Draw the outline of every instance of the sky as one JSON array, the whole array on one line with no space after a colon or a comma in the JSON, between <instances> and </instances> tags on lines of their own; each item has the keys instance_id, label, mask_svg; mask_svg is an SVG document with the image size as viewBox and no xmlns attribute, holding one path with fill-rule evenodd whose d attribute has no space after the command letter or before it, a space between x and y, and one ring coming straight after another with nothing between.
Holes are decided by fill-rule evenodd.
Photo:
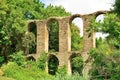
<instances>
[{"instance_id":1,"label":"sky","mask_svg":"<svg viewBox=\"0 0 120 80\"><path fill-rule=\"evenodd\" d=\"M71 12L71 14L87 14L95 12L101 10L109 10L113 8L112 6L113 6L115 0L41 0L45 5L46 6L52 4L50 5L56 6L60 6L64 7L67 12ZM83 33L82 31L83 29L82 19L78 18L75 18L77 19L73 20L73 24L74 22L77 26L78 25L79 28L81 33L80 34L82 37ZM103 37L103 39L106 35L101 34L103 33L98 33L97 32L96 37ZM104 16L101 16L96 19L98 20L103 20Z\"/></svg>"}]
</instances>

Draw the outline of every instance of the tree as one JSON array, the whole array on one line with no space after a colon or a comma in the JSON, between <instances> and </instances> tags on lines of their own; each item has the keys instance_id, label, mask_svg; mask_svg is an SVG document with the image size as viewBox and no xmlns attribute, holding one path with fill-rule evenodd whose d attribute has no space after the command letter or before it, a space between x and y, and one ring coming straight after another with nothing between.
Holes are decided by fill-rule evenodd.
<instances>
[{"instance_id":1,"label":"tree","mask_svg":"<svg viewBox=\"0 0 120 80\"><path fill-rule=\"evenodd\" d=\"M106 38L106 39L110 45L114 45L112 46L118 49L120 48L120 44L119 46L120 42L119 39L120 41L120 24L119 19L116 14L106 14L103 22L102 23L100 22L95 22L95 18L94 17L91 21L91 25L88 27L88 31L90 34L93 29L96 33L98 31L104 33L102 34L107 34L105 33L109 34Z\"/></svg>"},{"instance_id":2,"label":"tree","mask_svg":"<svg viewBox=\"0 0 120 80\"><path fill-rule=\"evenodd\" d=\"M115 3L113 7L114 7L114 10L113 11L118 14L119 17L120 15L120 8L119 10L120 6L120 0L115 0Z\"/></svg>"},{"instance_id":3,"label":"tree","mask_svg":"<svg viewBox=\"0 0 120 80\"><path fill-rule=\"evenodd\" d=\"M52 16L63 16L70 15L70 13L67 13L64 8L60 7L56 7L52 6L51 5L46 8L45 7L43 3L38 0L16 0L18 1L10 0L0 0L0 30L0 51L1 55L7 56L9 54L22 50L24 50L23 43L22 45L22 40L24 36L26 29L27 31L27 25L26 27L27 21L27 20L34 19L45 19ZM61 13L62 11L62 15ZM50 15L47 15L48 14Z\"/></svg>"},{"instance_id":4,"label":"tree","mask_svg":"<svg viewBox=\"0 0 120 80\"><path fill-rule=\"evenodd\" d=\"M94 18L90 21L92 22L89 28L88 27L88 31L90 31L94 30L95 32L100 31L100 32L109 34L104 40L98 39L96 45L97 43L97 48L91 50L90 53L90 55L93 59L94 57L93 66L91 72L92 77L90 78L93 80L100 79L102 80L107 79L114 80L119 79L120 74L119 76L118 72L119 73L120 64L118 58L120 58L120 26L119 17L114 13L108 13L110 14L106 14L104 19L103 23L97 22L95 22ZM90 30L91 29L93 30Z\"/></svg>"}]
</instances>

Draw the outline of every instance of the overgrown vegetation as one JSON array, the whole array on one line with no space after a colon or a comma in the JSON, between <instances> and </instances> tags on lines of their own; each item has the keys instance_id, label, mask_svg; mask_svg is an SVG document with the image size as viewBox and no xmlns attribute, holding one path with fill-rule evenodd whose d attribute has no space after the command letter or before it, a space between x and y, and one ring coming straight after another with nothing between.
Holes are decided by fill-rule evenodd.
<instances>
[{"instance_id":1,"label":"overgrown vegetation","mask_svg":"<svg viewBox=\"0 0 120 80\"><path fill-rule=\"evenodd\" d=\"M2 56L0 56L0 67L2 65L4 61L4 57Z\"/></svg>"},{"instance_id":2,"label":"overgrown vegetation","mask_svg":"<svg viewBox=\"0 0 120 80\"><path fill-rule=\"evenodd\" d=\"M0 80L86 80L86 77L82 77L83 59L79 56L74 56L71 61L73 76L67 75L66 69L67 71L66 66L65 66L61 68L57 67L59 64L56 58L52 57L49 61L49 73L48 75L45 71L46 63L46 58L47 54L43 53L38 60L39 61L27 61L24 55L25 52L26 54L26 47L30 49L27 53L35 53L36 49L36 31L34 27L36 25L31 25L31 27L29 35L25 36L25 32L27 29L27 20L41 19L45 19L54 16L67 16L71 14L67 12L66 12L64 8L50 5L46 7L43 3L38 0L0 0L0 53L0 68L3 72L4 74L0 76ZM96 31L94 32L101 31L99 32L110 34L104 39L100 38L96 40L96 48L92 49L89 53L90 57L93 61L92 68L90 72L90 76L91 80L119 80L120 78L120 14L119 16L120 11L119 6L120 4L120 0L116 0L114 6L114 10L112 10L112 13L105 14L105 18L103 22L95 22L95 18L91 19L91 24L88 29L88 31L91 37L91 31ZM58 32L58 23L53 21L53 23L50 23L48 26L50 36L50 43L49 48L52 52L60 50L58 48L58 38L59 38L57 34ZM76 25L72 24L71 29L72 45L71 47L73 51L76 50L82 50L83 46L84 45L80 45L84 42L83 41L79 34L79 30Z\"/></svg>"},{"instance_id":3,"label":"overgrown vegetation","mask_svg":"<svg viewBox=\"0 0 120 80\"><path fill-rule=\"evenodd\" d=\"M71 66L72 72L73 74L76 73L80 73L78 74L82 76L83 64L83 59L80 55L76 55L72 57L74 58L71 59Z\"/></svg>"},{"instance_id":4,"label":"overgrown vegetation","mask_svg":"<svg viewBox=\"0 0 120 80\"><path fill-rule=\"evenodd\" d=\"M120 48L120 24L119 20L120 22L119 13L119 7L118 9L119 0L116 0L114 7L115 5L115 12L109 13L111 14L106 14L103 22L95 22L95 19L93 18L91 26L90 25L89 29L91 28L92 30L88 30L88 31L92 31L93 30L96 31L96 32L99 31L103 33L104 34L110 34L104 39L97 39L96 43L97 47L96 48L91 50L90 53L91 58L93 58L94 59L92 67L90 74L91 74L91 80L103 80L107 79L112 80L119 80L120 76Z\"/></svg>"},{"instance_id":5,"label":"overgrown vegetation","mask_svg":"<svg viewBox=\"0 0 120 80\"><path fill-rule=\"evenodd\" d=\"M12 79L17 80L70 80L68 79L73 80L75 80L80 79L84 80L84 78L82 79L81 75L80 77L79 74L75 74L74 76L68 76L66 73L66 69L65 67L61 68L59 68L56 75L54 76L50 75L45 72L45 65L44 67L45 61L45 57L46 59L45 55L42 55L37 62L31 61L24 61L24 64L22 60L25 60L25 58L23 54L22 56L23 52L21 55L21 52L19 52L16 54L10 55L12 56L12 60L6 64L4 64L1 68L4 73L5 78L6 77L13 78L10 80L14 80ZM19 57L14 57L17 56Z\"/></svg>"},{"instance_id":6,"label":"overgrown vegetation","mask_svg":"<svg viewBox=\"0 0 120 80\"><path fill-rule=\"evenodd\" d=\"M90 54L94 59L93 65L90 74L91 72L91 80L96 80L96 79L100 80L98 79L102 80L106 79L115 80L119 80L120 75L119 71L120 73L120 61L119 60L120 56L120 52L119 51L115 52L117 51L112 52L108 52L108 50L107 49L103 49L101 52L100 47L99 49L95 49L91 50Z\"/></svg>"}]
</instances>

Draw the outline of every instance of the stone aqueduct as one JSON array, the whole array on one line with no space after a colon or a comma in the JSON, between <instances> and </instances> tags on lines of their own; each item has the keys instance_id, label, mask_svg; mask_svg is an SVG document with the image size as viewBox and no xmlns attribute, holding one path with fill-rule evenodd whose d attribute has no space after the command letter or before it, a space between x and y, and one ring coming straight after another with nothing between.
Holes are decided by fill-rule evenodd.
<instances>
[{"instance_id":1,"label":"stone aqueduct","mask_svg":"<svg viewBox=\"0 0 120 80\"><path fill-rule=\"evenodd\" d=\"M49 51L49 47L48 49L49 43L49 34L47 29L48 25L48 24L51 20L55 20L58 21L59 25L59 51L54 54L55 53L49 53L47 57L49 57L46 59L48 59L46 63L47 64L46 69L47 72L48 70L48 61L50 57L50 56L54 56L58 58L59 63L59 67L66 66L67 68L68 75L69 74L71 74L71 67L70 60L71 56L76 55L74 54L78 54L82 56L84 61L85 62L88 58L88 54L87 54L90 49L95 47L95 36L94 31L90 37L88 37L88 32L86 31L87 27L91 24L90 23L92 17L96 17L102 14L106 14L108 12L106 11L98 11L90 14L83 15L77 14L71 16L63 17L54 17L44 20L32 20L28 22L28 31L29 33L29 28L31 23L35 23L37 27L37 43L36 54L28 54L28 57L32 56L33 57L37 60L41 54L41 53L45 52L48 53ZM83 37L84 45L83 43L84 48L83 51L71 51L71 39L70 22L75 18L77 17L82 18L83 22ZM90 68L91 62L85 63L86 65L84 67L83 72L85 71L87 74L86 70L87 72Z\"/></svg>"}]
</instances>

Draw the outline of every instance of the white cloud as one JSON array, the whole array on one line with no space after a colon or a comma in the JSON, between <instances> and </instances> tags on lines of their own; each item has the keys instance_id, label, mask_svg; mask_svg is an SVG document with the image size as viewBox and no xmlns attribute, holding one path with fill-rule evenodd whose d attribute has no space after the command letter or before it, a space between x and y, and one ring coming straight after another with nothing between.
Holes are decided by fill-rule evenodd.
<instances>
[{"instance_id":1,"label":"white cloud","mask_svg":"<svg viewBox=\"0 0 120 80\"><path fill-rule=\"evenodd\" d=\"M44 0L43 2L47 5L51 4L54 5L60 6L60 5L64 7L66 10L67 11L72 13L73 14L79 13L80 14L86 14L100 10L110 10L108 9L112 8L112 4L114 3L114 0Z\"/></svg>"}]
</instances>

